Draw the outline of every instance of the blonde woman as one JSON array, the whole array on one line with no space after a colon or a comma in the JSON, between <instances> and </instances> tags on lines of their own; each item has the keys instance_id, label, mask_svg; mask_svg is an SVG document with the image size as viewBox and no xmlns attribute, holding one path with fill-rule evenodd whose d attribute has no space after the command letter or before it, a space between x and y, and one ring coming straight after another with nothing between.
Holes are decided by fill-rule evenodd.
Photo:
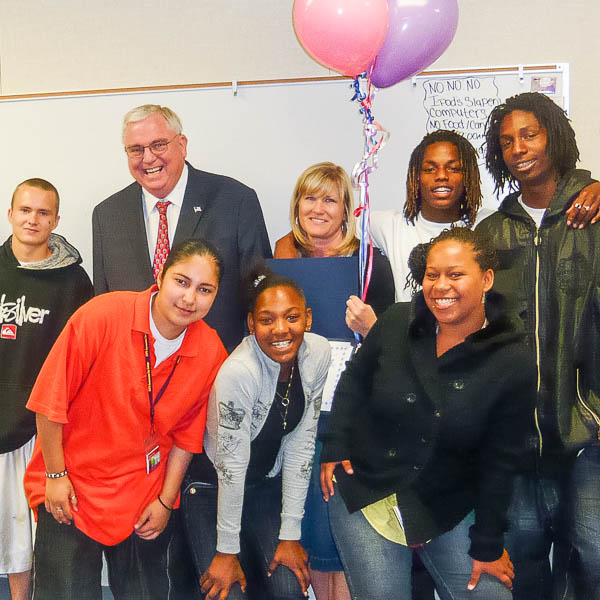
<instances>
[{"instance_id":1,"label":"blonde woman","mask_svg":"<svg viewBox=\"0 0 600 600\"><path fill-rule=\"evenodd\" d=\"M360 243L356 235L356 224L352 186L348 175L343 168L330 162L321 162L307 168L300 176L296 184L291 201L290 212L291 231L275 244L274 258L292 258L343 257L357 255ZM319 480L319 461L321 445L317 440L313 472L306 502L306 510L302 526L302 542L309 555L311 582L318 600L342 600L350 598L341 562L330 530L328 508L322 497ZM367 303L363 304L356 296L351 296L349 302L360 303L364 309L357 320L349 321L350 315L346 311L346 323L353 330L364 336L381 313L394 301L394 286L392 272L388 261L378 249L374 248L373 272L368 290ZM322 412L318 426L320 432L326 429L329 412Z\"/></svg>"}]
</instances>

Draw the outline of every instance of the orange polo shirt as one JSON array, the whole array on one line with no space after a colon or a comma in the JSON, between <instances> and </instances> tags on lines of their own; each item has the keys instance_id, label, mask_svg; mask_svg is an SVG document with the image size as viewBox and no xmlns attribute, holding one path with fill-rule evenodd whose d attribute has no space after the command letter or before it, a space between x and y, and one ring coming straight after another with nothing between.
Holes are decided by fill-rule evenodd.
<instances>
[{"instance_id":1,"label":"orange polo shirt","mask_svg":"<svg viewBox=\"0 0 600 600\"><path fill-rule=\"evenodd\" d=\"M152 473L146 475L145 441L150 433L150 410L144 353L143 333L147 333L151 343L151 364L156 363L149 323L149 301L155 286L143 292L117 292L101 295L89 301L73 315L58 338L41 370L26 408L44 415L51 421L63 423L63 444L66 467L78 498L79 511L73 513L76 527L91 538L105 545L117 544L129 536L142 511L156 498L162 487L168 455L173 445L195 453L202 451L208 395L215 377L227 354L216 332L201 320L189 325L179 350L151 371L154 399L174 367L177 355L182 356L169 384L155 408L155 429L162 461ZM29 506L35 510L45 499L45 467L38 438L24 480Z\"/></svg>"}]
</instances>

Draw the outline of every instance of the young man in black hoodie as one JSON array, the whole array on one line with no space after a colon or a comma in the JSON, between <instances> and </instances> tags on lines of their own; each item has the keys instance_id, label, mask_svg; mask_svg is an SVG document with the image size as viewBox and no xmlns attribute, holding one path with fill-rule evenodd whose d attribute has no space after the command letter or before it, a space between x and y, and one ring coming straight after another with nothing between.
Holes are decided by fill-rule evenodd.
<instances>
[{"instance_id":1,"label":"young man in black hoodie","mask_svg":"<svg viewBox=\"0 0 600 600\"><path fill-rule=\"evenodd\" d=\"M523 93L494 108L488 121L486 162L499 191L507 184L512 193L504 199L497 212L480 223L476 231L489 236L502 264L495 274L494 289L513 301L525 324L530 349L537 362L538 380L535 416L536 430L531 433L530 452L515 483L505 545L515 566L514 600L600 598L600 381L598 363L600 355L600 229L598 225L570 228L565 217L572 208L591 215L596 209L594 200L582 190L594 182L588 171L574 169L579 156L575 134L563 110L543 94ZM552 569L548 560L553 544Z\"/></svg>"},{"instance_id":2,"label":"young man in black hoodie","mask_svg":"<svg viewBox=\"0 0 600 600\"><path fill-rule=\"evenodd\" d=\"M28 396L46 356L71 314L94 294L90 280L82 267L80 253L61 236L52 233L58 224L59 195L55 187L44 179L29 179L18 185L13 195L8 215L12 228L12 234L0 249L0 573L7 573L13 600L29 600L32 545L31 517L23 489L23 475L32 452L35 433L35 414L25 409Z\"/></svg>"}]
</instances>

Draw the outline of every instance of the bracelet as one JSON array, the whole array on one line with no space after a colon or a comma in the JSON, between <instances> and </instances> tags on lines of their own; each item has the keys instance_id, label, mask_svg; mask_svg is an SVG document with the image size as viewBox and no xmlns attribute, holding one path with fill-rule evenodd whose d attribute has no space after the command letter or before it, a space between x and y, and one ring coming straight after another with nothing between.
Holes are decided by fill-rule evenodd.
<instances>
[{"instance_id":1,"label":"bracelet","mask_svg":"<svg viewBox=\"0 0 600 600\"><path fill-rule=\"evenodd\" d=\"M55 479L63 477L67 475L68 473L67 469L65 467L65 470L61 472L57 473L51 473L45 472L45 476L46 478Z\"/></svg>"},{"instance_id":2,"label":"bracelet","mask_svg":"<svg viewBox=\"0 0 600 600\"><path fill-rule=\"evenodd\" d=\"M170 512L172 512L173 509L168 507L162 500L159 494L158 496L158 500L161 505L167 510Z\"/></svg>"}]
</instances>

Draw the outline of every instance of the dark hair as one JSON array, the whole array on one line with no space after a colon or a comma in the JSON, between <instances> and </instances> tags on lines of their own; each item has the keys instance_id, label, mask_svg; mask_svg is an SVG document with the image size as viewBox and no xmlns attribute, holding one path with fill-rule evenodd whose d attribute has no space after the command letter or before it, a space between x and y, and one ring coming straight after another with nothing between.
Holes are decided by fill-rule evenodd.
<instances>
[{"instance_id":1,"label":"dark hair","mask_svg":"<svg viewBox=\"0 0 600 600\"><path fill-rule=\"evenodd\" d=\"M420 290L425 273L427 256L429 249L429 242L425 243L418 243L411 251L408 261L409 272L406 278L404 289L410 289L413 296L415 294Z\"/></svg>"},{"instance_id":2,"label":"dark hair","mask_svg":"<svg viewBox=\"0 0 600 600\"><path fill-rule=\"evenodd\" d=\"M56 203L56 214L58 215L59 211L60 199L59 194L55 186L51 183L44 179L40 178L31 178L24 181L17 185L13 193L11 200L11 209L12 209L16 195L19 189L24 186L36 188L45 191L53 193L55 195Z\"/></svg>"},{"instance_id":3,"label":"dark hair","mask_svg":"<svg viewBox=\"0 0 600 600\"><path fill-rule=\"evenodd\" d=\"M296 291L306 304L306 299L303 291L300 285L293 279L275 273L265 265L259 265L252 270L247 277L246 288L247 301L248 311L253 313L258 299L261 294L268 289L276 287L288 287Z\"/></svg>"},{"instance_id":4,"label":"dark hair","mask_svg":"<svg viewBox=\"0 0 600 600\"><path fill-rule=\"evenodd\" d=\"M404 205L404 217L412 223L421 211L421 196L420 177L424 156L427 148L432 144L445 142L450 143L456 147L463 174L464 195L460 200L459 214L469 225L473 225L477 213L481 205L482 196L480 186L480 175L477 160L477 152L468 140L456 132L447 130L437 130L426 135L412 152L409 162L406 186L406 201Z\"/></svg>"},{"instance_id":5,"label":"dark hair","mask_svg":"<svg viewBox=\"0 0 600 600\"><path fill-rule=\"evenodd\" d=\"M164 264L162 272L164 277L164 275L170 267L179 262L193 256L208 257L213 260L215 267L218 281L220 281L223 270L222 260L216 247L206 240L195 238L190 238L177 243L172 247Z\"/></svg>"},{"instance_id":6,"label":"dark hair","mask_svg":"<svg viewBox=\"0 0 600 600\"><path fill-rule=\"evenodd\" d=\"M429 242L416 245L410 253L408 264L410 273L407 279L407 287L411 288L414 294L419 290L424 279L428 255L433 247L437 244L444 241L453 240L471 247L474 253L476 261L482 271L497 269L498 263L495 250L488 237L482 235L478 232L465 227L454 227L443 231Z\"/></svg>"},{"instance_id":7,"label":"dark hair","mask_svg":"<svg viewBox=\"0 0 600 600\"><path fill-rule=\"evenodd\" d=\"M547 133L547 144L546 149L552 166L560 178L569 170L574 168L580 156L575 137L575 133L563 109L542 93L526 92L509 98L502 104L495 107L490 114L486 126L486 165L495 182L495 188L496 194L503 189L507 182L510 190L518 190L518 183L505 164L500 143L500 131L503 120L511 113L518 110L532 113Z\"/></svg>"}]
</instances>

